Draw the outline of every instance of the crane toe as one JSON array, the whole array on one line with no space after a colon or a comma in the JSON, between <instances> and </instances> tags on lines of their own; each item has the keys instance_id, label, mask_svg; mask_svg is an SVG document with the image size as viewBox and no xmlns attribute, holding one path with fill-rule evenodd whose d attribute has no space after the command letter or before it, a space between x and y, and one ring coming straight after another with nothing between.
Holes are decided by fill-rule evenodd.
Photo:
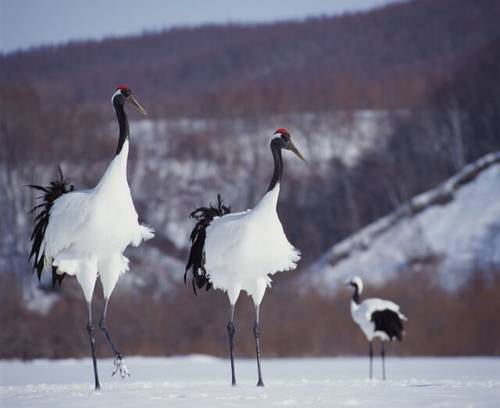
<instances>
[{"instance_id":1,"label":"crane toe","mask_svg":"<svg viewBox=\"0 0 500 408\"><path fill-rule=\"evenodd\" d=\"M130 377L131 375L123 360L124 360L123 356L121 354L117 354L115 357L114 362L114 369L111 375L112 376L113 376L117 373L119 373L122 379L127 378L125 377Z\"/></svg>"}]
</instances>

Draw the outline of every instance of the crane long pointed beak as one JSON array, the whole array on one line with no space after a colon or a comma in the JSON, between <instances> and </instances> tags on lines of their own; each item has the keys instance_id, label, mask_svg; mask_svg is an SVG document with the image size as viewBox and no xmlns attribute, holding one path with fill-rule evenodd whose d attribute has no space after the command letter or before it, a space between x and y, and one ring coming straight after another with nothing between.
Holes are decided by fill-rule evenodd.
<instances>
[{"instance_id":1,"label":"crane long pointed beak","mask_svg":"<svg viewBox=\"0 0 500 408\"><path fill-rule=\"evenodd\" d=\"M308 163L306 159L304 158L300 152L290 140L290 143L289 150L296 154L300 159L306 163Z\"/></svg>"},{"instance_id":2,"label":"crane long pointed beak","mask_svg":"<svg viewBox=\"0 0 500 408\"><path fill-rule=\"evenodd\" d=\"M137 109L140 112L144 115L147 116L147 112L146 111L141 105L135 98L133 95L130 95L128 99Z\"/></svg>"}]
</instances>

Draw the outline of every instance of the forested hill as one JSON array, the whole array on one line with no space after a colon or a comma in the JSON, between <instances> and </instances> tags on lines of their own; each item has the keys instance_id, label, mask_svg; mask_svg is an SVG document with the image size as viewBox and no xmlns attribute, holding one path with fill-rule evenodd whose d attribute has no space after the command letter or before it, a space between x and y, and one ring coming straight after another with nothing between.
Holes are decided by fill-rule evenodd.
<instances>
[{"instance_id":1,"label":"forested hill","mask_svg":"<svg viewBox=\"0 0 500 408\"><path fill-rule=\"evenodd\" d=\"M80 42L58 47L48 47L0 56L0 82L4 87L27 83L43 93L45 101L65 104L76 100L90 104L108 104L110 89L118 82L128 82L137 93L147 101L153 114L179 116L239 115L304 111L321 111L333 109L388 108L411 106L443 79L458 61L464 62L468 54L500 37L500 2L495 0L418 0L394 4L369 12L275 24L208 26L193 28L181 28L138 36L94 42Z\"/></svg>"}]
</instances>

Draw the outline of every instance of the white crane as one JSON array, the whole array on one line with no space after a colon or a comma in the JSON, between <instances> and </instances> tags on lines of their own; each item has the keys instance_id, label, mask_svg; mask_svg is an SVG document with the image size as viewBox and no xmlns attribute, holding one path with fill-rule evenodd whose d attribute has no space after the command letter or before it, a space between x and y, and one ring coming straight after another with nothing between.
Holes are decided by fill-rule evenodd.
<instances>
[{"instance_id":1,"label":"white crane","mask_svg":"<svg viewBox=\"0 0 500 408\"><path fill-rule=\"evenodd\" d=\"M274 172L267 192L253 209L237 213L230 213L229 208L224 206L219 195L217 207L201 207L191 213L191 217L198 221L191 235L192 246L186 268L185 281L188 270L192 269L193 279L193 289L204 287L208 290L211 286L226 292L230 303L230 317L227 329L229 338L232 384L236 386L233 352L233 342L235 333L234 318L234 307L242 290L252 297L255 308L255 319L253 331L255 337L258 374L258 386L263 386L260 359L260 341L259 306L263 298L266 288L270 286L271 280L269 275L282 271L294 269L300 258L300 252L288 242L277 213L277 204L280 188L280 183L283 171L282 150L290 150L303 160L302 156L292 142L287 129L279 128L269 142L274 162Z\"/></svg>"},{"instance_id":2,"label":"white crane","mask_svg":"<svg viewBox=\"0 0 500 408\"><path fill-rule=\"evenodd\" d=\"M403 322L408 320L400 311L400 306L390 301L376 298L371 298L360 301L360 296L363 290L363 283L360 277L356 276L346 283L346 286L352 286L354 290L351 302L351 314L353 319L361 329L369 341L370 377L372 380L373 342L374 337L381 339L381 352L383 380L386 378L385 371L385 350L384 345L385 341L391 341L395 339L401 341L404 334Z\"/></svg>"},{"instance_id":3,"label":"white crane","mask_svg":"<svg viewBox=\"0 0 500 408\"><path fill-rule=\"evenodd\" d=\"M82 289L87 304L88 316L87 329L90 341L95 381L95 389L100 389L95 352L95 333L91 313L91 301L96 281L99 276L102 285L105 302L99 326L106 337L115 355L113 375L118 371L123 378L130 375L123 361L123 357L114 345L106 325L106 314L109 298L120 275L127 272L129 260L122 254L129 245L137 246L155 235L149 226L139 224L126 176L127 162L129 150L129 123L124 108L128 101L146 116L146 112L133 96L130 89L125 85L119 85L112 97L112 103L116 113L119 125L119 137L115 157L108 166L101 180L93 189L74 191L60 171L59 178L46 187L31 185L32 188L42 191L43 195L39 197L40 203L31 210L35 216L35 226L31 237L32 247L30 258L34 257L34 265L39 279L45 266L49 264L52 268L52 281L60 284L65 275L75 276Z\"/></svg>"}]
</instances>

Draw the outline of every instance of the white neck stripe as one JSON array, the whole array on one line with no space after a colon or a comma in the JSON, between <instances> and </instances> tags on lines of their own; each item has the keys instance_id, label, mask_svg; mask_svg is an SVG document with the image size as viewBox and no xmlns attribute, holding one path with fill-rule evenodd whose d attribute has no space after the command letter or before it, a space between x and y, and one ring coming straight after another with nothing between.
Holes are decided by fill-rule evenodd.
<instances>
[{"instance_id":1,"label":"white neck stripe","mask_svg":"<svg viewBox=\"0 0 500 408\"><path fill-rule=\"evenodd\" d=\"M275 134L274 134L272 138L269 141L270 144L272 141L272 140L280 138L282 136L281 133L277 133Z\"/></svg>"},{"instance_id":2,"label":"white neck stripe","mask_svg":"<svg viewBox=\"0 0 500 408\"><path fill-rule=\"evenodd\" d=\"M111 101L113 105L113 101L114 99L117 95L121 95L121 90L119 89L117 89L115 93L112 96Z\"/></svg>"}]
</instances>

